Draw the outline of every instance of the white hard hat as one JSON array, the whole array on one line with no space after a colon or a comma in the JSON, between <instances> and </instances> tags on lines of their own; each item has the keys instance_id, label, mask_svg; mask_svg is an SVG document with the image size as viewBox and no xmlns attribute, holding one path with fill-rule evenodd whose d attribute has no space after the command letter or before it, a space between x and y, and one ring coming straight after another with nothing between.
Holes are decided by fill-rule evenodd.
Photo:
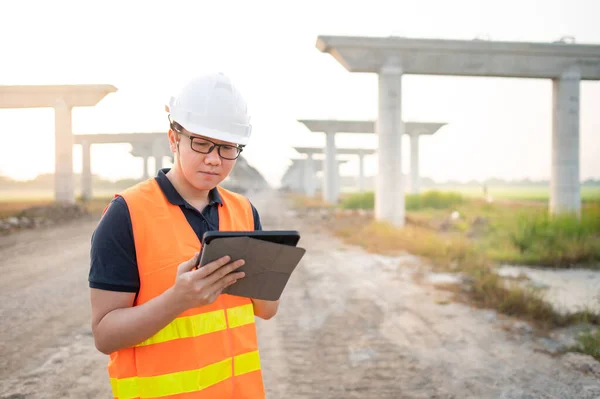
<instances>
[{"instance_id":1,"label":"white hard hat","mask_svg":"<svg viewBox=\"0 0 600 399\"><path fill-rule=\"evenodd\" d=\"M247 111L247 104L238 90L227 76L222 73L209 73L188 81L181 89L177 95L171 97L166 109L170 114L173 121L179 124L192 133L241 145L247 145L251 132L250 118Z\"/></svg>"}]
</instances>

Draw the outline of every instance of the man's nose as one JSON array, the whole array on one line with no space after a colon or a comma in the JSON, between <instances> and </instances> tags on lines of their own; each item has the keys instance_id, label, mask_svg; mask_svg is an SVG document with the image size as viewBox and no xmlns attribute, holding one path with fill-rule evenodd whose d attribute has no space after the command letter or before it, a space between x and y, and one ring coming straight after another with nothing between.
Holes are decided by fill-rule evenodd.
<instances>
[{"instance_id":1,"label":"man's nose","mask_svg":"<svg viewBox=\"0 0 600 399\"><path fill-rule=\"evenodd\" d=\"M218 147L215 147L210 153L205 155L205 163L207 164L214 165L218 165L221 163L221 159L218 153Z\"/></svg>"}]
</instances>

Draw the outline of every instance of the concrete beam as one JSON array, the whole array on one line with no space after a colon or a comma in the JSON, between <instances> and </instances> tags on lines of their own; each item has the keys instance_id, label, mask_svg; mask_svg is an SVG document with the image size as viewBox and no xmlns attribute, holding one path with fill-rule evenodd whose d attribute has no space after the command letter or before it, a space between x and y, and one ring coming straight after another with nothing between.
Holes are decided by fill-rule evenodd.
<instances>
[{"instance_id":1,"label":"concrete beam","mask_svg":"<svg viewBox=\"0 0 600 399\"><path fill-rule=\"evenodd\" d=\"M55 202L75 203L73 172L73 160L72 149L74 141L72 130L72 119L71 112L73 107L82 106L94 106L108 94L116 92L117 88L111 85L59 85L37 86L0 86L0 108L34 108L53 107L55 111Z\"/></svg>"},{"instance_id":2,"label":"concrete beam","mask_svg":"<svg viewBox=\"0 0 600 399\"><path fill-rule=\"evenodd\" d=\"M85 106L96 106L106 95L117 91L116 86L103 84L97 85L87 85L83 84L80 85L0 85L0 108L50 108L55 107L58 98L63 99L68 107Z\"/></svg>"},{"instance_id":3,"label":"concrete beam","mask_svg":"<svg viewBox=\"0 0 600 399\"><path fill-rule=\"evenodd\" d=\"M408 74L501 77L536 78L546 78L551 79L560 77L568 66L577 66L580 71L582 80L600 80L600 45L561 43L496 42L479 40L450 40L385 37L318 36L316 47L322 52L330 54L350 72L362 72L379 73L382 65L392 57L397 57L401 62L403 73Z\"/></svg>"},{"instance_id":4,"label":"concrete beam","mask_svg":"<svg viewBox=\"0 0 600 399\"><path fill-rule=\"evenodd\" d=\"M359 148L336 148L336 153L342 155L374 154L376 151L375 149ZM319 154L323 154L325 150L324 148L316 147L305 147L300 146L296 147L293 147L296 151L302 154L310 154L314 155Z\"/></svg>"},{"instance_id":5,"label":"concrete beam","mask_svg":"<svg viewBox=\"0 0 600 399\"><path fill-rule=\"evenodd\" d=\"M87 134L74 134L75 144L81 144L84 140L92 144L108 144L129 143L133 145L146 145L151 147L155 141L162 140L168 147L168 139L167 132L151 132L147 133L109 133Z\"/></svg>"},{"instance_id":6,"label":"concrete beam","mask_svg":"<svg viewBox=\"0 0 600 399\"><path fill-rule=\"evenodd\" d=\"M297 121L306 126L310 131L315 132L356 133L376 133L376 121L372 120L316 120L302 119ZM405 122L405 128L406 134L416 134L433 135L442 127L447 123L419 122Z\"/></svg>"}]
</instances>

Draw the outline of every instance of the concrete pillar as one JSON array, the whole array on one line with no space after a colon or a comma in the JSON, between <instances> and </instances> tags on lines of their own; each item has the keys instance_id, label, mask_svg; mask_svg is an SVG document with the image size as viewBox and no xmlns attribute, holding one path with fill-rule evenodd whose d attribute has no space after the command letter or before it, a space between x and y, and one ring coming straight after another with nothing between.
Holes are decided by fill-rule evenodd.
<instances>
[{"instance_id":1,"label":"concrete pillar","mask_svg":"<svg viewBox=\"0 0 600 399\"><path fill-rule=\"evenodd\" d=\"M382 67L378 75L379 91L377 130L378 136L378 168L375 201L375 215L377 220L386 221L398 227L403 227L405 219L405 206L402 167L402 137L404 133L404 125L401 112L401 96L402 70L398 65L388 64Z\"/></svg>"},{"instance_id":2,"label":"concrete pillar","mask_svg":"<svg viewBox=\"0 0 600 399\"><path fill-rule=\"evenodd\" d=\"M324 200L329 203L337 203L339 195L339 171L336 156L335 132L326 132L326 137L325 160L323 179L324 181Z\"/></svg>"},{"instance_id":3,"label":"concrete pillar","mask_svg":"<svg viewBox=\"0 0 600 399\"><path fill-rule=\"evenodd\" d=\"M93 197L92 186L91 159L91 144L87 141L82 141L82 165L81 184L82 192L81 190L83 200L89 200Z\"/></svg>"},{"instance_id":4,"label":"concrete pillar","mask_svg":"<svg viewBox=\"0 0 600 399\"><path fill-rule=\"evenodd\" d=\"M359 168L358 185L358 189L361 194L365 191L365 186L364 165L364 160L365 154L363 153L359 153Z\"/></svg>"},{"instance_id":5,"label":"concrete pillar","mask_svg":"<svg viewBox=\"0 0 600 399\"><path fill-rule=\"evenodd\" d=\"M579 159L579 128L580 108L579 104L580 94L580 72L575 68L571 68L563 73L559 79L553 80L553 120L552 153L550 203L550 212L553 214L565 212L574 212L579 215L581 206Z\"/></svg>"},{"instance_id":6,"label":"concrete pillar","mask_svg":"<svg viewBox=\"0 0 600 399\"><path fill-rule=\"evenodd\" d=\"M305 166L301 166L303 167L297 167L294 172L292 176L293 185L294 189L295 192L304 193L305 193L305 185L304 181L305 171Z\"/></svg>"},{"instance_id":7,"label":"concrete pillar","mask_svg":"<svg viewBox=\"0 0 600 399\"><path fill-rule=\"evenodd\" d=\"M291 165L285 173L282 179L282 184L289 187L291 191L299 193L304 192L304 185L303 174L304 166L299 164L293 163L295 164Z\"/></svg>"},{"instance_id":8,"label":"concrete pillar","mask_svg":"<svg viewBox=\"0 0 600 399\"><path fill-rule=\"evenodd\" d=\"M144 179L148 179L150 178L149 174L148 161L149 157L148 156L144 156L142 157L143 163L143 177Z\"/></svg>"},{"instance_id":9,"label":"concrete pillar","mask_svg":"<svg viewBox=\"0 0 600 399\"><path fill-rule=\"evenodd\" d=\"M72 132L71 106L66 103L64 99L58 98L54 106L55 114L55 200L58 202L75 203L74 185L73 176L73 146L74 140Z\"/></svg>"},{"instance_id":10,"label":"concrete pillar","mask_svg":"<svg viewBox=\"0 0 600 399\"><path fill-rule=\"evenodd\" d=\"M309 153L306 160L304 163L304 172L303 170L304 178L304 194L310 197L314 197L316 190L314 165L313 164L313 155Z\"/></svg>"},{"instance_id":11,"label":"concrete pillar","mask_svg":"<svg viewBox=\"0 0 600 399\"><path fill-rule=\"evenodd\" d=\"M342 162L335 161L335 166L334 168L335 172L335 181L334 179L333 189L334 193L332 199L334 200L330 203L336 204L339 202L341 190L342 180L341 182L340 166Z\"/></svg>"},{"instance_id":12,"label":"concrete pillar","mask_svg":"<svg viewBox=\"0 0 600 399\"><path fill-rule=\"evenodd\" d=\"M303 165L302 167L298 167L293 171L291 179L292 181L292 187L294 187L294 191L298 193L303 193L305 192L304 183L304 171L305 167Z\"/></svg>"},{"instance_id":13,"label":"concrete pillar","mask_svg":"<svg viewBox=\"0 0 600 399\"><path fill-rule=\"evenodd\" d=\"M294 179L293 181L295 169L294 171L294 165L291 165L287 170L284 175L282 179L282 185L285 186L289 187L292 191L295 191L294 186Z\"/></svg>"},{"instance_id":14,"label":"concrete pillar","mask_svg":"<svg viewBox=\"0 0 600 399\"><path fill-rule=\"evenodd\" d=\"M420 191L420 186L419 163L419 133L415 133L410 135L411 152L411 194L418 194Z\"/></svg>"}]
</instances>

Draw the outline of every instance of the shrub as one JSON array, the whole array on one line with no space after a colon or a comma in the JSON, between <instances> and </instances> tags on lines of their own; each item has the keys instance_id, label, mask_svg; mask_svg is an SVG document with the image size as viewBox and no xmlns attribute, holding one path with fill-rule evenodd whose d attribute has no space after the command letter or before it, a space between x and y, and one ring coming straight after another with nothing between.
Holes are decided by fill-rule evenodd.
<instances>
[{"instance_id":1,"label":"shrub","mask_svg":"<svg viewBox=\"0 0 600 399\"><path fill-rule=\"evenodd\" d=\"M575 263L587 262L600 260L600 213L596 207L591 207L583 211L580 219L572 214L550 216L546 213L531 215L519 215L515 230L510 235L511 242L518 250L523 257L540 263L557 267L569 266Z\"/></svg>"},{"instance_id":2,"label":"shrub","mask_svg":"<svg viewBox=\"0 0 600 399\"><path fill-rule=\"evenodd\" d=\"M429 191L423 194L409 194L405 196L405 204L406 210L410 211L428 208L437 209L447 209L464 202L464 198L459 194L451 192ZM352 194L342 201L341 207L345 209L374 209L375 197L373 192Z\"/></svg>"}]
</instances>

